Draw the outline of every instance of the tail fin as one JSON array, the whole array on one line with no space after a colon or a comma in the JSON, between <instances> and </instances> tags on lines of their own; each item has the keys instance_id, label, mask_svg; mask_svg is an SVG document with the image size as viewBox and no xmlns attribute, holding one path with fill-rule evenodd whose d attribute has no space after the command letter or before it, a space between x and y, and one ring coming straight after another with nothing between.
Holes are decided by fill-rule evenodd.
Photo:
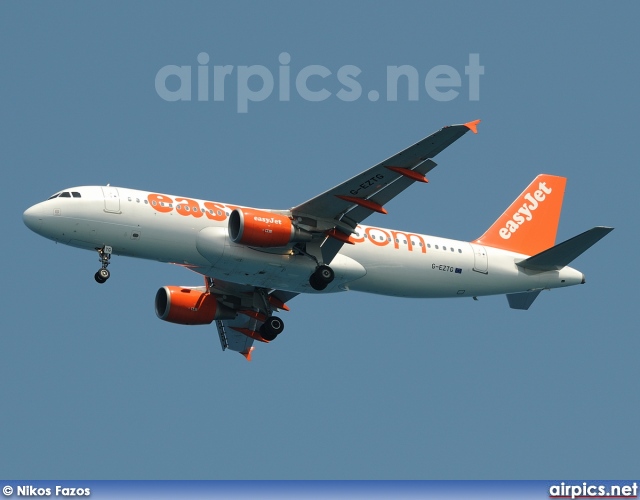
<instances>
[{"instance_id":1,"label":"tail fin","mask_svg":"<svg viewBox=\"0 0 640 500\"><path fill-rule=\"evenodd\" d=\"M537 176L521 194L485 233L473 243L494 247L528 255L535 255L553 246L555 242L566 182L566 178L546 174L542 174Z\"/></svg>"}]
</instances>

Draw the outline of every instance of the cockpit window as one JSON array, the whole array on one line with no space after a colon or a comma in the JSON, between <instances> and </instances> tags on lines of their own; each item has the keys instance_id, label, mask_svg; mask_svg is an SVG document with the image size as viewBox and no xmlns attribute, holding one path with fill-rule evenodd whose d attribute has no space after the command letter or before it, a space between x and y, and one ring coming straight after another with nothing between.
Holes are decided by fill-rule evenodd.
<instances>
[{"instance_id":1,"label":"cockpit window","mask_svg":"<svg viewBox=\"0 0 640 500\"><path fill-rule=\"evenodd\" d=\"M73 197L74 198L81 198L81 193L77 192L59 192L55 194L48 198L48 200L51 200L58 197L69 198Z\"/></svg>"}]
</instances>

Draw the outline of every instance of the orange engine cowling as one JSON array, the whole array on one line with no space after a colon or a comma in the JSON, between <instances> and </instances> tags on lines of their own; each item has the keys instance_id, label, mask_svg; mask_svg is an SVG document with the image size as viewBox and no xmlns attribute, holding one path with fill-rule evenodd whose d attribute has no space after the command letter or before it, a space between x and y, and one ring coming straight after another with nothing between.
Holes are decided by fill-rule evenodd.
<instances>
[{"instance_id":1,"label":"orange engine cowling","mask_svg":"<svg viewBox=\"0 0 640 500\"><path fill-rule=\"evenodd\" d=\"M311 241L311 234L296 228L287 216L248 208L237 208L231 212L229 219L229 238L235 243L261 247L282 247L293 241Z\"/></svg>"},{"instance_id":2,"label":"orange engine cowling","mask_svg":"<svg viewBox=\"0 0 640 500\"><path fill-rule=\"evenodd\" d=\"M209 324L216 319L231 319L236 316L235 312L223 305L218 303L215 296L207 292L198 289L173 286L165 286L158 290L155 300L155 308L156 314L161 320L184 325L198 325Z\"/></svg>"}]
</instances>

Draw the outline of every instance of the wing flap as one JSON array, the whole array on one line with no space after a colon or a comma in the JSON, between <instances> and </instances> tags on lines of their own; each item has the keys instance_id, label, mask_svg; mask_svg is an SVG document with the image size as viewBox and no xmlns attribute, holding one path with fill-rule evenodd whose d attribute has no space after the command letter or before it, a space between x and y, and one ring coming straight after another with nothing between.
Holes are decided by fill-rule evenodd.
<instances>
[{"instance_id":1,"label":"wing flap","mask_svg":"<svg viewBox=\"0 0 640 500\"><path fill-rule=\"evenodd\" d=\"M227 349L238 352L248 357L253 349L253 346L254 339L251 338L234 329L232 325L237 320L217 320L216 325L222 348L223 351Z\"/></svg>"}]
</instances>

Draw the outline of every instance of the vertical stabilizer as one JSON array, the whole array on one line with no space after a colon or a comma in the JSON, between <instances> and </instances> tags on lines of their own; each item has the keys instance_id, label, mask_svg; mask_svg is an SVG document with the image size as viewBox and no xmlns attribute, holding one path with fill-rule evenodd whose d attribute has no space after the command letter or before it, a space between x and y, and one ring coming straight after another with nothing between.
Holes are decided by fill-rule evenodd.
<instances>
[{"instance_id":1,"label":"vertical stabilizer","mask_svg":"<svg viewBox=\"0 0 640 500\"><path fill-rule=\"evenodd\" d=\"M566 178L545 174L540 174L531 183L486 232L473 243L502 249L528 255L534 255L554 246L562 205L566 182Z\"/></svg>"}]
</instances>

